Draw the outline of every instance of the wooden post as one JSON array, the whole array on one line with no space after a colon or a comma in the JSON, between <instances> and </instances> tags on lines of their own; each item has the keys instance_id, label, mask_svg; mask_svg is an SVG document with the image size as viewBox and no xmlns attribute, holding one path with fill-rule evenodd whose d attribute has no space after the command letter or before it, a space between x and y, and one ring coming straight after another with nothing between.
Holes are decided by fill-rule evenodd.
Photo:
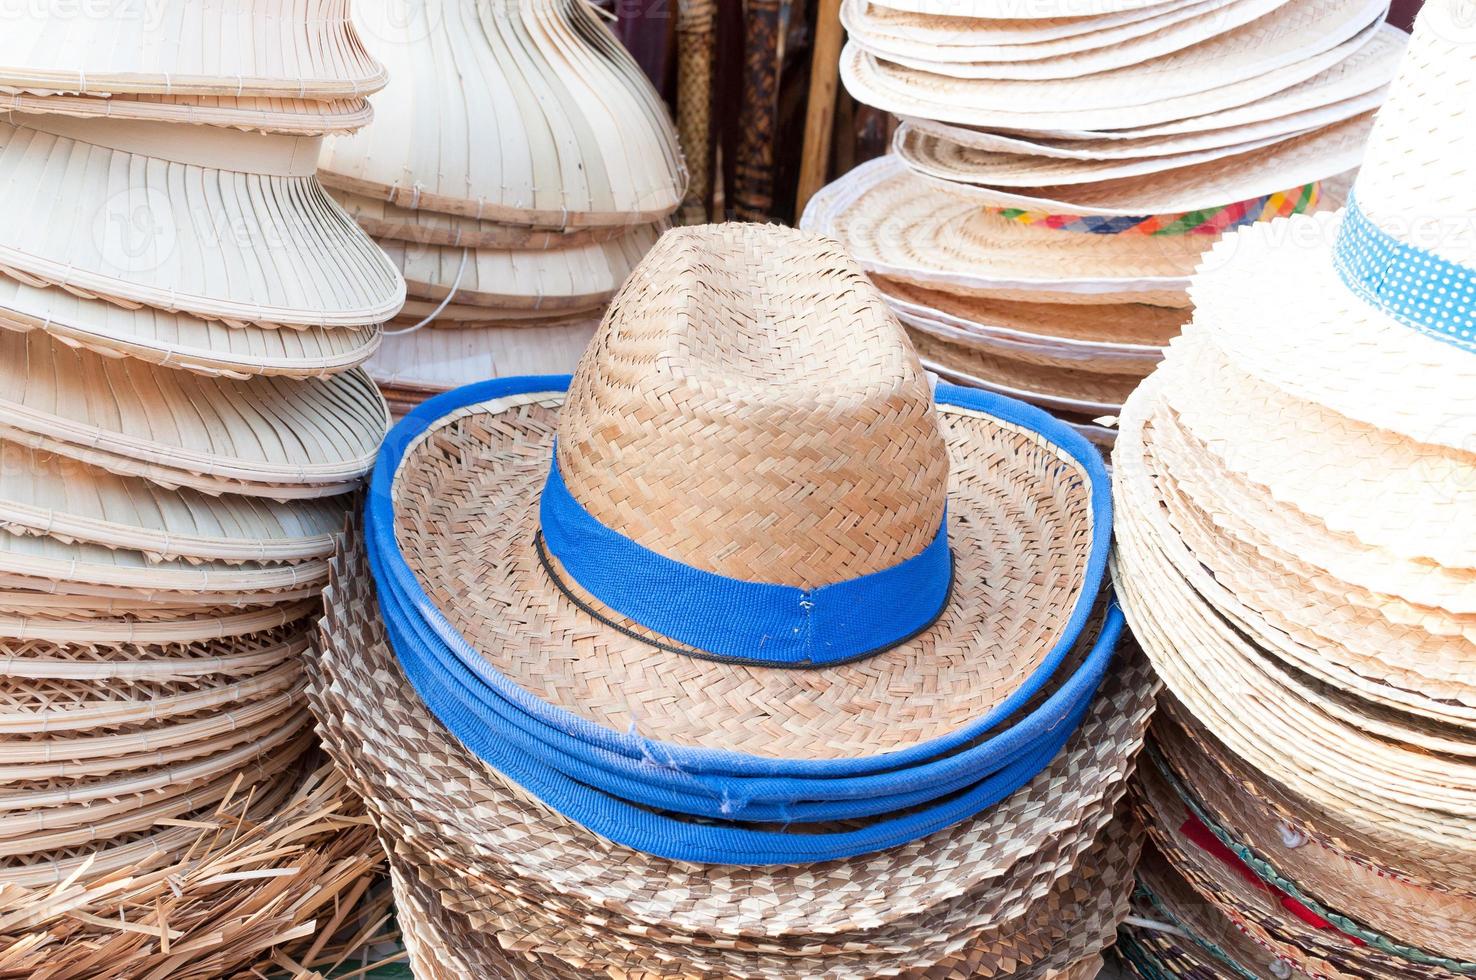
<instances>
[{"instance_id":1,"label":"wooden post","mask_svg":"<svg viewBox=\"0 0 1476 980\"><path fill-rule=\"evenodd\" d=\"M830 158L841 46L844 33L840 19L840 0L819 0L812 57L804 139L796 198L795 216L797 221L809 200L825 184Z\"/></svg>"}]
</instances>

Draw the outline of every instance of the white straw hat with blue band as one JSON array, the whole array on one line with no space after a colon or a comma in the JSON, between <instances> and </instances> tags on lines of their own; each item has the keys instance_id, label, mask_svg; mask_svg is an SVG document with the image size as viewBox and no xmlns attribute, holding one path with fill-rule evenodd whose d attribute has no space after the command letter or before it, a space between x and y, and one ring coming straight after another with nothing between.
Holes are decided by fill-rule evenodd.
<instances>
[{"instance_id":1,"label":"white straw hat with blue band","mask_svg":"<svg viewBox=\"0 0 1476 980\"><path fill-rule=\"evenodd\" d=\"M1297 397L1422 442L1472 453L1476 446L1476 176L1469 94L1476 82L1476 5L1468 0L1428 2L1384 108L1379 112L1353 194L1342 216L1300 216L1245 231L1220 245L1206 260L1216 273L1195 283L1200 318L1214 328L1218 342L1239 368ZM1246 316L1222 296L1259 296L1268 315Z\"/></svg>"},{"instance_id":2,"label":"white straw hat with blue band","mask_svg":"<svg viewBox=\"0 0 1476 980\"><path fill-rule=\"evenodd\" d=\"M428 707L471 749L554 809L614 841L667 857L733 863L790 863L848 856L903 843L976 813L1018 788L1052 759L1082 716L1109 662L1122 619L1099 601L1111 515L1104 469L1094 448L1066 426L1012 400L942 386L934 402L916 358L880 296L834 243L789 230L733 225L670 232L625 285L574 379L511 378L460 389L426 403L393 431L381 455L366 513L366 538L395 655Z\"/></svg>"}]
</instances>

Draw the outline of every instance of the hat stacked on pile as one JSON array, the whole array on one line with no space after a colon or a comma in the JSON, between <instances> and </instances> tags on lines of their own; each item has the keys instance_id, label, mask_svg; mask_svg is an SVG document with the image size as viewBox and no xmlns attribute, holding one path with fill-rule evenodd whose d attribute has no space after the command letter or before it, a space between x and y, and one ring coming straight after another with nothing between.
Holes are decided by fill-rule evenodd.
<instances>
[{"instance_id":1,"label":"hat stacked on pile","mask_svg":"<svg viewBox=\"0 0 1476 980\"><path fill-rule=\"evenodd\" d=\"M919 361L880 295L834 242L776 226L732 224L669 231L625 283L573 378L519 378L477 384L427 401L393 429L375 469L363 538L338 559L311 689L325 743L368 800L390 852L403 922L420 976L870 977L1091 976L1128 899L1138 838L1115 814L1151 706L1154 684L1140 653L1118 646L1121 617L1101 587L1111 510L1103 462L1089 442L1039 410L992 394L942 386L934 399Z\"/></svg>"},{"instance_id":2,"label":"hat stacked on pile","mask_svg":"<svg viewBox=\"0 0 1476 980\"><path fill-rule=\"evenodd\" d=\"M375 121L353 136L326 141L319 176L340 204L379 242L407 279L409 299L368 369L399 414L430 394L489 377L571 371L613 292L650 247L685 194L686 172L669 117L646 77L589 5L579 0L414 0L406 5L362 4L353 13L371 52L390 68L391 83L374 97Z\"/></svg>"},{"instance_id":3,"label":"hat stacked on pile","mask_svg":"<svg viewBox=\"0 0 1476 980\"><path fill-rule=\"evenodd\" d=\"M400 275L313 178L320 134L362 124L384 70L360 48L341 2L199 4L179 1L118 10L12 11L0 36L0 89L10 110L0 122L0 499L0 971L10 975L217 977L232 974L286 941L323 948L315 931L342 923L376 865L371 834L354 823L355 801L336 776L317 775L300 663L342 519L388 425L384 403L361 368L404 296Z\"/></svg>"},{"instance_id":4,"label":"hat stacked on pile","mask_svg":"<svg viewBox=\"0 0 1476 980\"><path fill-rule=\"evenodd\" d=\"M1118 409L1188 317L1187 280L1204 252L1225 232L1243 224L1339 204L1346 182L1335 179L1357 166L1373 110L1382 98L1406 36L1383 23L1385 0L1117 0L1015 4L997 0L847 0L842 9L851 40L842 57L842 78L854 98L900 117L892 154L860 166L822 191L808 206L803 226L839 238L876 279L912 335L925 364L952 380L1018 396L1064 415L1098 441L1110 441L1111 432L1086 420Z\"/></svg>"},{"instance_id":5,"label":"hat stacked on pile","mask_svg":"<svg viewBox=\"0 0 1476 980\"><path fill-rule=\"evenodd\" d=\"M1280 961L1279 974L1455 977L1476 971L1476 529L1476 415L1471 406L1476 363L1473 137L1467 95L1476 83L1476 6L1466 0L1430 0L1423 12L1345 211L1248 228L1220 243L1194 287L1195 321L1128 405L1114 457L1118 516L1117 579L1130 620L1172 695L1157 738L1159 762L1145 773L1142 806L1162 857L1144 881L1200 942L1237 929L1250 941L1247 951Z\"/></svg>"}]
</instances>

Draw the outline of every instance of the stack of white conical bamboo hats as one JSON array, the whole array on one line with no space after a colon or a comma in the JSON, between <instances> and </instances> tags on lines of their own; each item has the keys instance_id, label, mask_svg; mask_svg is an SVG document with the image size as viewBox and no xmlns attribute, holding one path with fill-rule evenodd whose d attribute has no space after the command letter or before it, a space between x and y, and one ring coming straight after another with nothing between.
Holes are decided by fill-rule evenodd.
<instances>
[{"instance_id":1,"label":"stack of white conical bamboo hats","mask_svg":"<svg viewBox=\"0 0 1476 980\"><path fill-rule=\"evenodd\" d=\"M315 764L299 664L338 528L387 425L386 405L361 367L404 298L401 275L315 181L320 134L362 125L385 70L365 53L346 17L346 2L172 1L103 11L92 5L12 10L0 35L0 167L0 699L0 971L8 975L219 976L233 973L287 940L311 944L377 863L340 781L309 776Z\"/></svg>"},{"instance_id":2,"label":"stack of white conical bamboo hats","mask_svg":"<svg viewBox=\"0 0 1476 980\"><path fill-rule=\"evenodd\" d=\"M1221 243L1194 285L1195 321L1128 405L1115 455L1118 592L1132 624L1173 696L1157 737L1162 762L1143 785L1142 807L1179 888L1201 904L1200 920L1226 921L1284 962L1284 975L1455 977L1476 972L1476 524L1476 314L1476 177L1469 94L1476 84L1476 6L1470 0L1429 0L1370 142L1366 161L1343 213L1297 217L1243 230Z\"/></svg>"},{"instance_id":3,"label":"stack of white conical bamboo hats","mask_svg":"<svg viewBox=\"0 0 1476 980\"><path fill-rule=\"evenodd\" d=\"M911 331L924 361L950 379L1016 395L1080 421L1118 409L1187 318L1189 274L1219 235L1244 223L1339 203L1346 181L1333 180L1356 167L1373 111L1382 98L1405 36L1382 23L1386 0L1108 0L1091 3L1057 0L1022 5L1000 0L846 0L842 11L852 39L842 58L843 80L855 98L901 117L891 155L856 168L813 198L802 223L841 239L876 278ZM1110 439L1108 431L1088 426L1088 434Z\"/></svg>"},{"instance_id":4,"label":"stack of white conical bamboo hats","mask_svg":"<svg viewBox=\"0 0 1476 980\"><path fill-rule=\"evenodd\" d=\"M685 194L686 172L666 109L634 61L583 0L416 0L402 5L363 4L353 14L372 53L391 69L391 83L374 97L375 121L355 135L326 141L319 174L331 192L404 272L410 298L369 368L397 411L433 392L494 376L571 371L606 303L655 239Z\"/></svg>"}]
</instances>

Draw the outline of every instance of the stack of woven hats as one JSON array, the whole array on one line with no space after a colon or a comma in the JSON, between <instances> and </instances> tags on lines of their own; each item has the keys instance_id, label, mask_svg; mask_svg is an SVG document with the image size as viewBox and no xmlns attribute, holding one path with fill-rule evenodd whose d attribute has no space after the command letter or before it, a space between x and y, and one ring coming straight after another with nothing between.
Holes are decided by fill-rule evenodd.
<instances>
[{"instance_id":1,"label":"stack of woven hats","mask_svg":"<svg viewBox=\"0 0 1476 980\"><path fill-rule=\"evenodd\" d=\"M1427 2L1345 212L1273 221L1226 238L1194 286L1195 321L1128 405L1114 458L1118 509L1117 578L1128 617L1172 695L1157 733L1158 757L1143 779L1141 806L1162 856L1145 881L1202 956L1221 933L1242 932L1252 955L1276 961L1277 976L1469 976L1476 968L1476 632L1476 430L1472 382L1476 377L1476 176L1468 94L1476 84L1476 6L1468 0Z\"/></svg>"},{"instance_id":2,"label":"stack of woven hats","mask_svg":"<svg viewBox=\"0 0 1476 980\"><path fill-rule=\"evenodd\" d=\"M399 414L429 394L493 376L570 371L606 304L686 194L686 172L669 117L646 77L590 6L580 0L413 0L403 4L360 4L353 14L371 52L390 68L391 83L374 98L375 120L355 135L325 141L319 175L342 206L376 239L408 280L409 299L368 369Z\"/></svg>"},{"instance_id":3,"label":"stack of woven hats","mask_svg":"<svg viewBox=\"0 0 1476 980\"><path fill-rule=\"evenodd\" d=\"M1188 317L1187 278L1217 236L1242 224L1339 203L1344 189L1334 178L1354 168L1405 37L1383 23L1385 0L1113 0L1030 3L1028 16L1007 0L847 0L842 9L852 39L843 56L842 77L853 97L901 117L892 154L857 168L822 191L807 208L803 226L839 238L875 278L909 329L925 364L952 380L1015 395L1063 414L1104 442L1111 433L1085 420L1117 410Z\"/></svg>"},{"instance_id":4,"label":"stack of woven hats","mask_svg":"<svg viewBox=\"0 0 1476 980\"><path fill-rule=\"evenodd\" d=\"M1151 707L1154 683L1139 652L1118 646L1121 617L1101 587L1111 511L1103 462L1084 438L1037 409L987 393L941 385L936 394L883 298L834 242L776 226L732 224L669 231L622 287L573 379L521 378L481 383L428 400L393 429L374 472L363 540L337 559L311 690L325 743L365 796L389 849L403 923L420 976L866 977L1091 976L1126 904L1138 848L1134 828L1113 818Z\"/></svg>"},{"instance_id":5,"label":"stack of woven hats","mask_svg":"<svg viewBox=\"0 0 1476 980\"><path fill-rule=\"evenodd\" d=\"M300 662L342 518L388 424L384 403L361 368L404 296L399 273L315 182L319 134L360 125L383 71L359 46L340 2L198 4L181 0L108 11L92 6L12 9L0 34L0 88L10 109L0 124L0 499L0 972L20 976L225 976L291 939L308 945L350 905L377 862L342 781L307 775L315 765Z\"/></svg>"}]
</instances>

